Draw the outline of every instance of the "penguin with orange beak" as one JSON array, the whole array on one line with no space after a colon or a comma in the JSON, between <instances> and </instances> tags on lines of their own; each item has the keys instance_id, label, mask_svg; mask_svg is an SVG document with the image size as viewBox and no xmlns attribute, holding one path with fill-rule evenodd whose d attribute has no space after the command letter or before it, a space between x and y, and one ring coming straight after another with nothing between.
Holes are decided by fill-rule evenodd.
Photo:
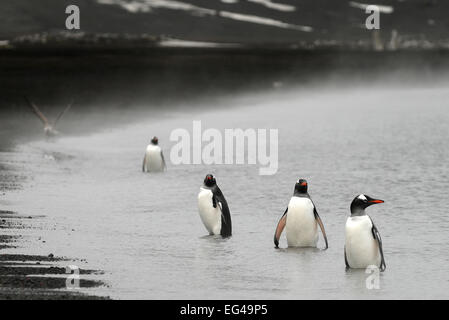
<instances>
[{"instance_id":1,"label":"penguin with orange beak","mask_svg":"<svg viewBox=\"0 0 449 320\"><path fill-rule=\"evenodd\" d=\"M386 267L383 251L382 240L379 231L370 217L365 213L365 209L372 205L384 203L384 200L375 199L363 194L354 198L350 206L351 215L347 220L345 228L345 248L344 252L345 258L346 268L366 268L372 265L379 267L380 271L384 271Z\"/></svg>"},{"instance_id":2,"label":"penguin with orange beak","mask_svg":"<svg viewBox=\"0 0 449 320\"><path fill-rule=\"evenodd\" d=\"M211 174L207 174L198 194L198 206L200 217L203 223L210 235L220 235L224 238L232 236L232 225L229 207L225 198L222 192L218 186L215 177Z\"/></svg>"},{"instance_id":3,"label":"penguin with orange beak","mask_svg":"<svg viewBox=\"0 0 449 320\"><path fill-rule=\"evenodd\" d=\"M286 229L286 234L288 247L317 247L318 239L318 225L321 229L325 243L325 249L328 249L328 242L324 226L315 206L308 193L308 185L307 181L303 179L299 179L295 184L294 193L283 215L277 225L274 237L274 243L277 249L279 245L279 240L284 228Z\"/></svg>"}]
</instances>

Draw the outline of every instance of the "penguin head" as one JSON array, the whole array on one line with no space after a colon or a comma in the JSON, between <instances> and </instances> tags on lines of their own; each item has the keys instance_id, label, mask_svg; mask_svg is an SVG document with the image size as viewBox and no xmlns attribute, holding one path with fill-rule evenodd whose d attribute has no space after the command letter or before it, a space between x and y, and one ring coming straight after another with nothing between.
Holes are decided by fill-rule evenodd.
<instances>
[{"instance_id":1,"label":"penguin head","mask_svg":"<svg viewBox=\"0 0 449 320\"><path fill-rule=\"evenodd\" d=\"M296 192L301 193L307 193L308 189L308 184L306 180L304 179L300 179L296 182L295 187L295 194Z\"/></svg>"},{"instance_id":2,"label":"penguin head","mask_svg":"<svg viewBox=\"0 0 449 320\"><path fill-rule=\"evenodd\" d=\"M354 198L354 199L351 204L351 213L355 215L360 214L364 214L364 210L368 207L374 204L378 204L383 203L385 202L382 200L372 198L369 196L362 194L361 194Z\"/></svg>"},{"instance_id":3,"label":"penguin head","mask_svg":"<svg viewBox=\"0 0 449 320\"><path fill-rule=\"evenodd\" d=\"M159 144L158 143L158 138L155 136L151 139L151 143L155 145Z\"/></svg>"},{"instance_id":4,"label":"penguin head","mask_svg":"<svg viewBox=\"0 0 449 320\"><path fill-rule=\"evenodd\" d=\"M212 186L216 185L216 181L215 177L211 174L210 174L206 175L206 176L204 180L204 185L208 187L214 187Z\"/></svg>"}]
</instances>

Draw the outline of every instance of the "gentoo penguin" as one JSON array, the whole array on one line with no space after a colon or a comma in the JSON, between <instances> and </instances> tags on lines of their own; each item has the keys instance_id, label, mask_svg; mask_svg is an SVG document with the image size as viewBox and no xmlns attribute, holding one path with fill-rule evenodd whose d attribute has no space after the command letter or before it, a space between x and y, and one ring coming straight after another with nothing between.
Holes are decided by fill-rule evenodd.
<instances>
[{"instance_id":1,"label":"gentoo penguin","mask_svg":"<svg viewBox=\"0 0 449 320\"><path fill-rule=\"evenodd\" d=\"M143 162L143 166L142 168L143 172L158 172L163 171L166 167L166 165L162 150L158 144L158 137L153 137L150 144L147 147Z\"/></svg>"},{"instance_id":2,"label":"gentoo penguin","mask_svg":"<svg viewBox=\"0 0 449 320\"><path fill-rule=\"evenodd\" d=\"M365 212L366 208L374 204L384 203L383 200L374 199L368 196L361 194L352 201L350 209L351 211L351 215L347 220L345 230L345 251L344 249L346 268L365 268L371 265L374 265L379 267L381 271L385 270L386 266L383 253L382 242L380 234L370 217Z\"/></svg>"},{"instance_id":3,"label":"gentoo penguin","mask_svg":"<svg viewBox=\"0 0 449 320\"><path fill-rule=\"evenodd\" d=\"M324 226L313 202L308 193L308 185L307 181L303 179L299 179L295 184L294 193L283 215L279 221L274 236L274 241L276 248L279 246L279 240L285 226L286 228L287 243L289 247L316 247L318 240L318 232L317 227L320 226L325 242L325 249L328 249L328 242Z\"/></svg>"},{"instance_id":4,"label":"gentoo penguin","mask_svg":"<svg viewBox=\"0 0 449 320\"><path fill-rule=\"evenodd\" d=\"M199 214L203 223L208 231L210 235L220 235L223 237L228 237L232 235L232 227L230 211L226 200L220 189L216 184L216 180L213 175L209 174L204 178L204 183L200 190L198 197L198 204Z\"/></svg>"},{"instance_id":5,"label":"gentoo penguin","mask_svg":"<svg viewBox=\"0 0 449 320\"><path fill-rule=\"evenodd\" d=\"M25 97L25 99L31 109L39 119L40 119L44 126L44 132L47 138L58 136L56 135L59 135L59 133L55 128L58 122L62 117L71 107L73 103L73 101L63 110L61 111L53 123L50 122L34 103L27 97Z\"/></svg>"}]
</instances>

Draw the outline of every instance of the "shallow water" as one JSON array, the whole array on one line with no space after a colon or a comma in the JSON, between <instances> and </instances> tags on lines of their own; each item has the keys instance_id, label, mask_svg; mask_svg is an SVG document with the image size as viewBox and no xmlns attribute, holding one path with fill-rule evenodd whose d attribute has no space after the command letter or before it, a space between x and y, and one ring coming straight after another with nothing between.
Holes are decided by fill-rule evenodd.
<instances>
[{"instance_id":1,"label":"shallow water","mask_svg":"<svg viewBox=\"0 0 449 320\"><path fill-rule=\"evenodd\" d=\"M84 290L89 293L107 295L113 298L271 299L330 298L449 298L448 253L449 218L447 201L449 144L449 115L447 111L449 89L436 87L432 89L374 89L355 88L338 91L291 92L279 94L260 93L249 97L236 97L194 114L177 112L161 119L149 117L140 122L109 129L90 135L63 137L53 142L39 141L19 145L0 154L0 163L21 173L21 188L6 191L0 198L1 209L32 216L46 216L26 221L33 228L6 232L23 234L21 248L2 251L84 258L80 266L106 271L100 278L110 286ZM255 165L173 165L168 161L168 171L162 174L141 174L141 163L146 144L151 136L157 135L168 159L173 142L169 142L170 132L177 127L192 131L192 120L202 120L203 128L279 128L279 170L275 176L260 176ZM380 276L380 290L367 290L365 282L368 275L363 270L346 272L343 256L344 225L352 198L361 192L385 200L385 204L367 209L383 236L387 270ZM292 194L295 181L301 177L308 178L310 192L325 225L331 247L326 251L315 249L274 249L272 241L275 227ZM229 204L233 221L233 237L225 240L207 236L197 211L196 197L205 174L213 172ZM287 247L284 235L280 247Z\"/></svg>"}]
</instances>

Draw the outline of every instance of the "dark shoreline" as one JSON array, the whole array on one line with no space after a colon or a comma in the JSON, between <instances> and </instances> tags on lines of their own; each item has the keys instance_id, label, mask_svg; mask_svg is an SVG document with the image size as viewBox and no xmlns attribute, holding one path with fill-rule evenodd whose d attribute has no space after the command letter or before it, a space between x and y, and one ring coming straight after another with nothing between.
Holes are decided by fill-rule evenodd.
<instances>
[{"instance_id":1,"label":"dark shoreline","mask_svg":"<svg viewBox=\"0 0 449 320\"><path fill-rule=\"evenodd\" d=\"M20 242L21 235L6 235L2 234L2 230L7 229L13 229L18 230L24 226L20 226L10 221L21 217L13 212L0 210L0 300L26 300L31 299L76 300L81 299L86 300L109 299L106 297L93 296L74 290L70 290L66 289L66 280L68 276L65 268L57 265L66 260L69 265L69 259L53 256L53 253L46 256L15 254L4 254L2 251L6 248L15 248L15 245ZM90 288L106 285L102 281L85 279L81 277L85 275L102 274L102 271L80 269L80 288ZM14 251L21 251L19 248ZM23 217L31 219L33 217Z\"/></svg>"},{"instance_id":2,"label":"dark shoreline","mask_svg":"<svg viewBox=\"0 0 449 320\"><path fill-rule=\"evenodd\" d=\"M69 275L64 267L59 266L66 260L69 265L71 259L56 257L52 254L45 256L12 253L6 254L2 252L6 249L15 249L14 251L20 252L20 241L22 237L19 230L27 227L21 223L20 219L33 219L33 216L23 216L11 211L0 210L0 300L38 300L42 299L61 300L88 300L109 299L106 297L94 296L83 293L77 290L67 290L66 280ZM102 275L103 271L93 270L79 269L80 279L80 288L91 288L105 285L104 282L98 280L82 279L86 275ZM18 234L10 235L3 234L5 229L16 230ZM7 188L3 183L0 187L0 193L7 192ZM0 174L3 175L4 169L0 169Z\"/></svg>"}]
</instances>

